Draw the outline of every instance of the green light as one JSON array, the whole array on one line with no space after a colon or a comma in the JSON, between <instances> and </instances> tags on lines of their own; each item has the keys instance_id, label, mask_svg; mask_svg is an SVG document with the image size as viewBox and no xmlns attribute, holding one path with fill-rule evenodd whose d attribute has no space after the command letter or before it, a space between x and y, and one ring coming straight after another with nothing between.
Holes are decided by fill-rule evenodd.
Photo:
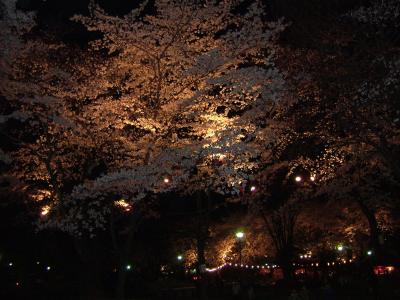
<instances>
[{"instance_id":1,"label":"green light","mask_svg":"<svg viewBox=\"0 0 400 300\"><path fill-rule=\"evenodd\" d=\"M240 231L239 230L236 234L236 237L240 239L244 237L244 232Z\"/></svg>"}]
</instances>

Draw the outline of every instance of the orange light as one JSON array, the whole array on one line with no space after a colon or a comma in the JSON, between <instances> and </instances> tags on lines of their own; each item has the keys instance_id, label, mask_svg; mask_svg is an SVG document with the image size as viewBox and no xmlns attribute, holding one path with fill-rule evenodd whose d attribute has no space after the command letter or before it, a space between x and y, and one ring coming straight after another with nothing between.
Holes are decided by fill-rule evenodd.
<instances>
[{"instance_id":1,"label":"orange light","mask_svg":"<svg viewBox=\"0 0 400 300\"><path fill-rule=\"evenodd\" d=\"M41 214L42 216L46 216L50 211L50 206L46 205L47 206L43 206L41 209Z\"/></svg>"},{"instance_id":2,"label":"orange light","mask_svg":"<svg viewBox=\"0 0 400 300\"><path fill-rule=\"evenodd\" d=\"M130 204L123 199L120 199L122 200L114 201L114 205L117 206L126 211L129 212L131 209L132 208Z\"/></svg>"}]
</instances>

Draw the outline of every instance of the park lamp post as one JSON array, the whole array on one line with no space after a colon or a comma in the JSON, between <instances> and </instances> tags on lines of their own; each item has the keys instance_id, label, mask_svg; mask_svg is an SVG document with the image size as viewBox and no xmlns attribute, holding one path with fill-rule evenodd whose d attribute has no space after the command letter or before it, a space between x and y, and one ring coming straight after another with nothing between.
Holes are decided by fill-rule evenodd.
<instances>
[{"instance_id":1,"label":"park lamp post","mask_svg":"<svg viewBox=\"0 0 400 300\"><path fill-rule=\"evenodd\" d=\"M242 252L243 244L244 232L242 231L237 231L235 235L237 239L239 247L239 263L242 264Z\"/></svg>"}]
</instances>

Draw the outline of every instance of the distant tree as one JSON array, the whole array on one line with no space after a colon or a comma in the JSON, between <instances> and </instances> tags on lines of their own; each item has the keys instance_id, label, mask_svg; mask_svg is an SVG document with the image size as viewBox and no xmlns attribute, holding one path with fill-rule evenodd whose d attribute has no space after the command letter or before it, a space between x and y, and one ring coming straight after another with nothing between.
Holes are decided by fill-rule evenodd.
<instances>
[{"instance_id":1,"label":"distant tree","mask_svg":"<svg viewBox=\"0 0 400 300\"><path fill-rule=\"evenodd\" d=\"M304 76L297 78L291 75L289 81L293 86L298 98L284 114L290 119L292 142L285 144L283 155L292 155L288 160L294 162L296 157L291 151L298 152L297 157L303 156L298 166L312 170L318 184L318 198L330 199L345 211L356 203L368 222L371 242L370 247L377 248L380 234L378 215L382 215L382 211L393 211L397 205L398 165L399 156L398 142L399 138L398 113L399 78L398 65L399 54L398 41L398 1L372 1L369 6L357 7L341 16L333 14L326 25L331 24L305 39L315 47L299 47L294 40L295 51L289 46L281 52L282 63L290 65L288 71L292 74L303 72ZM354 224L354 228L360 228L363 221L359 220L358 224ZM316 17L318 24L326 24Z\"/></svg>"}]
</instances>

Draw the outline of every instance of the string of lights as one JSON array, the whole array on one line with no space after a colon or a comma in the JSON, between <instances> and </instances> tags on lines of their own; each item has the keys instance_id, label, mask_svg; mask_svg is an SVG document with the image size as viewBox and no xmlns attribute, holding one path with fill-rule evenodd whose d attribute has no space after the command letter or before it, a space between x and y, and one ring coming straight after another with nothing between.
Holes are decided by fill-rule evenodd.
<instances>
[{"instance_id":1,"label":"string of lights","mask_svg":"<svg viewBox=\"0 0 400 300\"><path fill-rule=\"evenodd\" d=\"M279 268L279 265L274 264L256 265L252 265L236 263L225 263L223 264L213 268L206 268L205 270L210 273L218 271L224 268L231 267L235 268L252 269L275 269ZM291 265L298 267L319 267L325 265L329 267L331 267L337 265L341 265L350 264L354 262L353 258L348 260L336 261L334 261L323 263L316 262L308 263L294 263Z\"/></svg>"}]
</instances>

